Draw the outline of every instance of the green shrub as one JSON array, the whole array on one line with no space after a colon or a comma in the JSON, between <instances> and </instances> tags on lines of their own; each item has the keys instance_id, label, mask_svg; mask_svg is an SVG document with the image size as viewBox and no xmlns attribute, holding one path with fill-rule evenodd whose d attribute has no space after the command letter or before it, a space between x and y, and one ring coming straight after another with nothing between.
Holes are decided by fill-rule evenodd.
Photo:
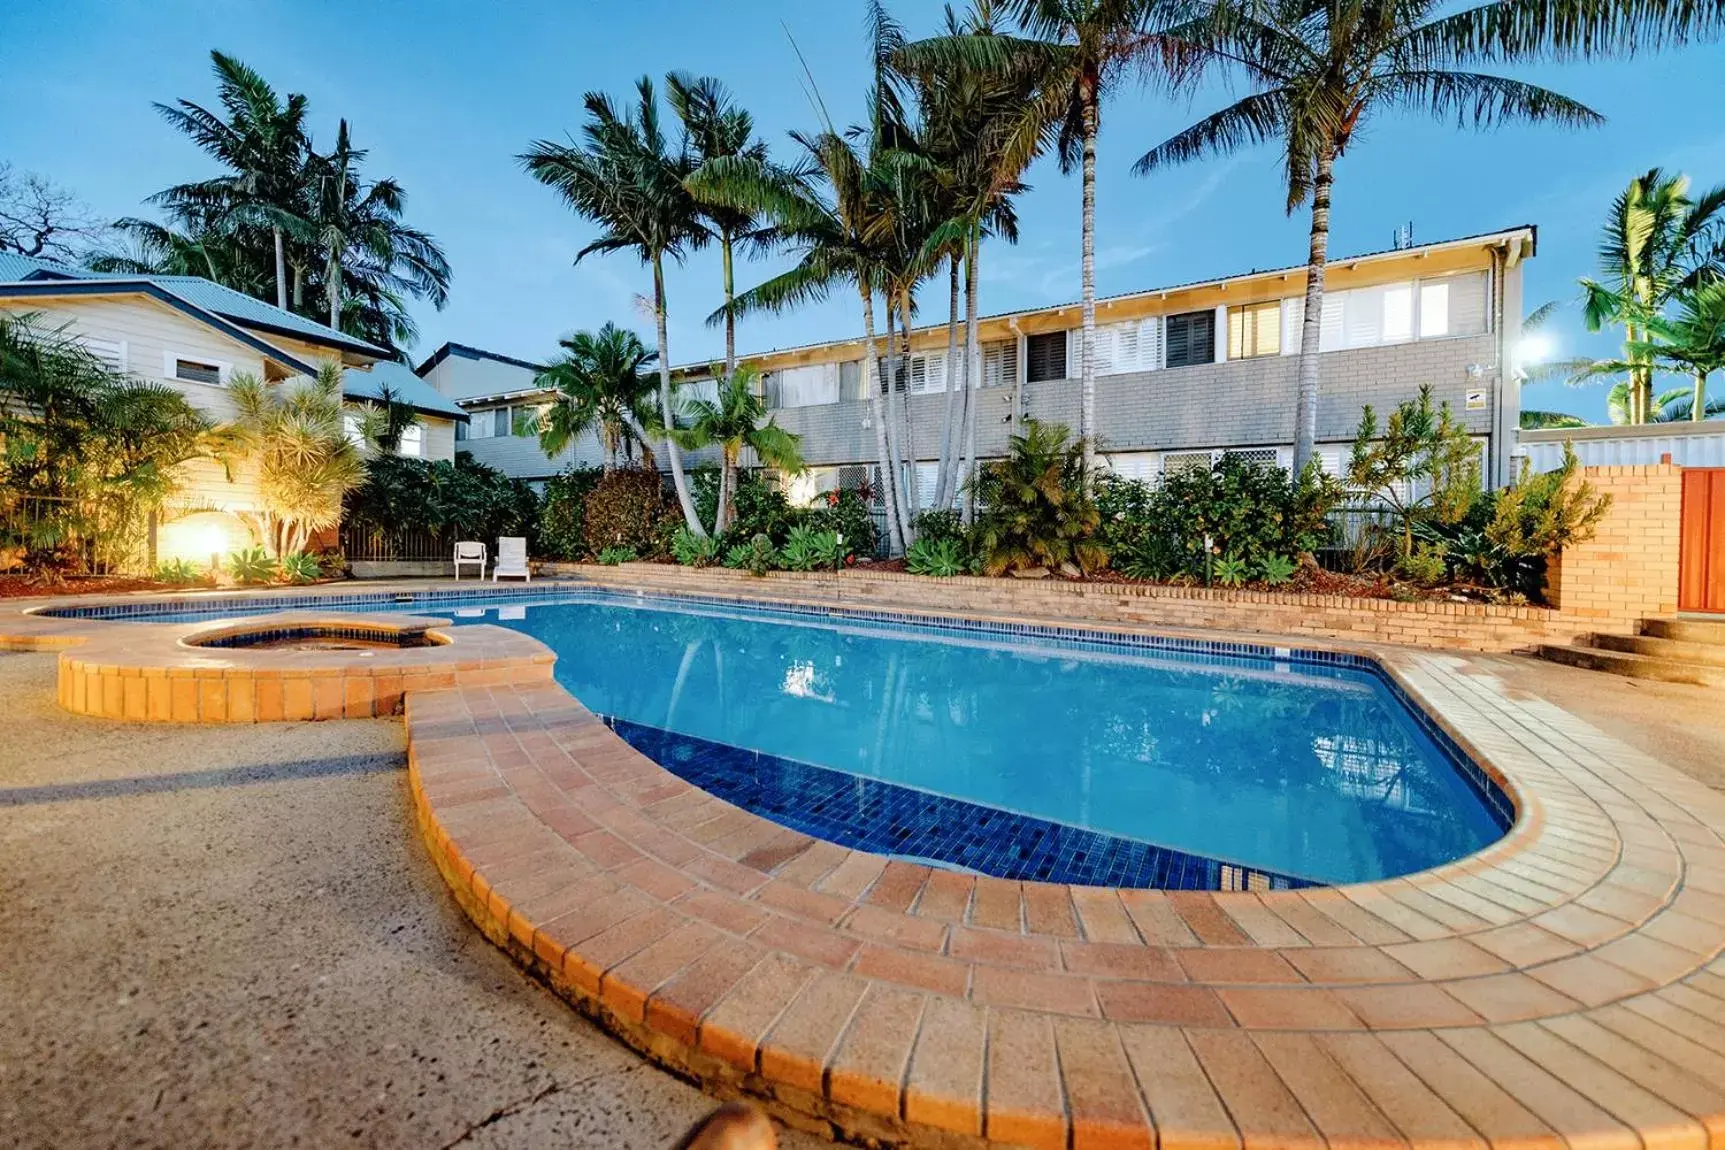
<instances>
[{"instance_id":1,"label":"green shrub","mask_svg":"<svg viewBox=\"0 0 1725 1150\"><path fill-rule=\"evenodd\" d=\"M969 569L969 559L962 539L949 537L921 536L906 550L906 566L909 573L937 577L950 577L966 573Z\"/></svg>"},{"instance_id":2,"label":"green shrub","mask_svg":"<svg viewBox=\"0 0 1725 1150\"><path fill-rule=\"evenodd\" d=\"M540 512L538 533L540 549L549 558L564 560L577 560L589 554L584 531L585 499L598 484L604 472L598 468L571 468L547 480Z\"/></svg>"},{"instance_id":3,"label":"green shrub","mask_svg":"<svg viewBox=\"0 0 1725 1150\"><path fill-rule=\"evenodd\" d=\"M1581 476L1580 464L1571 443L1565 442L1562 466L1550 472L1531 476L1529 463L1525 458L1516 484L1504 490L1497 499L1483 534L1510 555L1551 557L1564 548L1591 540L1599 522L1611 505L1611 495L1602 495Z\"/></svg>"},{"instance_id":4,"label":"green shrub","mask_svg":"<svg viewBox=\"0 0 1725 1150\"><path fill-rule=\"evenodd\" d=\"M316 581L322 573L318 560L314 556L304 553L294 553L283 557L280 563L281 576L290 583L302 584Z\"/></svg>"},{"instance_id":5,"label":"green shrub","mask_svg":"<svg viewBox=\"0 0 1725 1150\"><path fill-rule=\"evenodd\" d=\"M878 545L878 534L866 494L854 489L842 489L825 493L822 503L807 512L807 523L816 529L835 533L842 543L846 556L873 556Z\"/></svg>"},{"instance_id":6,"label":"green shrub","mask_svg":"<svg viewBox=\"0 0 1725 1150\"><path fill-rule=\"evenodd\" d=\"M746 545L743 567L756 577L761 577L780 564L780 559L770 537L763 533L758 533L752 537Z\"/></svg>"},{"instance_id":7,"label":"green shrub","mask_svg":"<svg viewBox=\"0 0 1725 1150\"><path fill-rule=\"evenodd\" d=\"M712 536L697 536L683 524L676 529L671 545L671 554L680 565L699 568L713 565L718 555L720 543Z\"/></svg>"},{"instance_id":8,"label":"green shrub","mask_svg":"<svg viewBox=\"0 0 1725 1150\"><path fill-rule=\"evenodd\" d=\"M1244 585L1250 575L1250 567L1244 558L1227 556L1216 560L1213 569L1213 578L1216 583L1225 587L1236 588Z\"/></svg>"},{"instance_id":9,"label":"green shrub","mask_svg":"<svg viewBox=\"0 0 1725 1150\"><path fill-rule=\"evenodd\" d=\"M1445 580L1448 570L1446 559L1446 548L1441 544L1422 542L1415 544L1413 550L1397 559L1396 573L1410 582L1423 587L1435 586Z\"/></svg>"},{"instance_id":10,"label":"green shrub","mask_svg":"<svg viewBox=\"0 0 1725 1150\"><path fill-rule=\"evenodd\" d=\"M1072 439L1065 426L1027 419L1022 432L1011 437L1007 458L986 464L979 477L978 502L986 509L977 524L976 549L986 572L995 575L1015 569L1056 568L1068 562L1087 572L1107 563L1107 549L1094 537L1101 518L1093 500L1085 492L1084 441Z\"/></svg>"},{"instance_id":11,"label":"green shrub","mask_svg":"<svg viewBox=\"0 0 1725 1150\"><path fill-rule=\"evenodd\" d=\"M1271 586L1279 586L1290 582L1297 569L1297 563L1285 555L1269 554L1260 559L1257 565L1256 575L1259 580Z\"/></svg>"},{"instance_id":12,"label":"green shrub","mask_svg":"<svg viewBox=\"0 0 1725 1150\"><path fill-rule=\"evenodd\" d=\"M1347 468L1346 484L1353 492L1388 510L1398 524L1398 561L1413 557L1416 529L1421 523L1460 524L1481 493L1480 452L1465 425L1455 419L1447 401L1434 409L1431 385L1422 385L1418 398L1397 405L1381 434L1372 405L1364 405Z\"/></svg>"},{"instance_id":13,"label":"green shrub","mask_svg":"<svg viewBox=\"0 0 1725 1150\"><path fill-rule=\"evenodd\" d=\"M254 547L230 553L227 561L228 574L238 582L246 584L268 583L274 580L277 573L277 562L261 547Z\"/></svg>"},{"instance_id":14,"label":"green shrub","mask_svg":"<svg viewBox=\"0 0 1725 1150\"><path fill-rule=\"evenodd\" d=\"M530 549L538 548L539 500L529 485L475 460L464 450L451 461L430 461L379 453L366 460L366 481L344 498L345 522L388 535L398 531L422 531L454 534L462 538L489 541L502 536L528 537Z\"/></svg>"},{"instance_id":15,"label":"green shrub","mask_svg":"<svg viewBox=\"0 0 1725 1150\"><path fill-rule=\"evenodd\" d=\"M609 566L615 566L637 560L637 555L632 548L625 546L611 546L601 550L596 557L599 564Z\"/></svg>"},{"instance_id":16,"label":"green shrub","mask_svg":"<svg viewBox=\"0 0 1725 1150\"><path fill-rule=\"evenodd\" d=\"M177 585L188 585L202 582L207 570L183 558L160 562L155 572L155 579L159 582Z\"/></svg>"},{"instance_id":17,"label":"green shrub","mask_svg":"<svg viewBox=\"0 0 1725 1150\"><path fill-rule=\"evenodd\" d=\"M663 554L670 539L661 527L665 505L662 481L657 471L642 469L618 469L601 477L586 497L584 508L584 538L587 549L595 553L623 547L639 557Z\"/></svg>"}]
</instances>

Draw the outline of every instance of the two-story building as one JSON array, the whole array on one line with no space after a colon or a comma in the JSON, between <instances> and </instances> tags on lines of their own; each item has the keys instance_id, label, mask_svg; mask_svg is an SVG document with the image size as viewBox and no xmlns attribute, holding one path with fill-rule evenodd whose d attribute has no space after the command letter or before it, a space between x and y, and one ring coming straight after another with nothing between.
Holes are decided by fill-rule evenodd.
<instances>
[{"instance_id":1,"label":"two-story building","mask_svg":"<svg viewBox=\"0 0 1725 1150\"><path fill-rule=\"evenodd\" d=\"M1119 295L1097 301L1097 437L1108 464L1119 473L1151 479L1231 451L1286 465L1291 461L1306 270L1301 265ZM1512 362L1520 330L1522 261L1535 253L1536 229L1527 227L1335 259L1328 266L1321 339L1318 456L1327 471L1340 469L1366 403L1384 413L1429 384L1482 443L1485 476L1500 485L1511 477L1520 404ZM864 482L876 466L872 413L862 381L863 341L851 338L743 356L762 371L767 400L781 426L799 434L809 470L791 488L801 496ZM1014 429L1027 417L1078 426L1080 308L1076 302L988 316L979 322L981 357L976 446L980 459L1001 456ZM463 445L479 459L525 480L540 481L575 463L594 465L601 457L596 439L584 441L552 460L537 448L537 419L548 397L533 385L536 364L450 343L422 364L418 373L472 416ZM945 323L915 328L905 378L912 444L908 449L931 489L946 405L947 333ZM681 387L710 386L709 364L677 368Z\"/></svg>"},{"instance_id":2,"label":"two-story building","mask_svg":"<svg viewBox=\"0 0 1725 1150\"><path fill-rule=\"evenodd\" d=\"M215 423L236 414L227 386L236 375L248 374L273 383L314 375L330 360L344 366L343 392L354 406L375 405L388 396L414 409L415 419L402 436L399 453L434 460L453 460L457 428L465 425L467 414L383 349L208 280L190 276L131 276L100 274L49 261L0 252L0 312L30 316L41 328L65 333L117 369L139 379L172 386ZM164 519L157 555L200 559L250 546L255 542L242 516L258 508L255 478L244 465L230 468L210 459L184 464L180 488Z\"/></svg>"}]
</instances>

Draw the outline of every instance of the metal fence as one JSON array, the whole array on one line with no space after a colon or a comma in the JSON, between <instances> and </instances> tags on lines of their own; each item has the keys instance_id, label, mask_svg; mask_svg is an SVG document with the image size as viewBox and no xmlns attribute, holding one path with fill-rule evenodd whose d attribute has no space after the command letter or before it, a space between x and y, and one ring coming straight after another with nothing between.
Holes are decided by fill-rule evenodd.
<instances>
[{"instance_id":1,"label":"metal fence","mask_svg":"<svg viewBox=\"0 0 1725 1150\"><path fill-rule=\"evenodd\" d=\"M47 566L67 574L107 575L145 570L149 565L147 526L139 524L105 523L100 509L86 501L57 497L0 493L0 573L15 573L32 566Z\"/></svg>"},{"instance_id":2,"label":"metal fence","mask_svg":"<svg viewBox=\"0 0 1725 1150\"><path fill-rule=\"evenodd\" d=\"M1341 572L1353 571L1359 566L1361 555L1395 529L1397 520L1394 511L1382 505L1357 505L1333 509L1328 516L1329 540L1314 553L1319 565L1326 570Z\"/></svg>"},{"instance_id":3,"label":"metal fence","mask_svg":"<svg viewBox=\"0 0 1725 1150\"><path fill-rule=\"evenodd\" d=\"M388 528L373 525L348 522L343 524L341 531L341 546L348 562L409 561L448 561L452 555L457 533L450 529L437 530Z\"/></svg>"}]
</instances>

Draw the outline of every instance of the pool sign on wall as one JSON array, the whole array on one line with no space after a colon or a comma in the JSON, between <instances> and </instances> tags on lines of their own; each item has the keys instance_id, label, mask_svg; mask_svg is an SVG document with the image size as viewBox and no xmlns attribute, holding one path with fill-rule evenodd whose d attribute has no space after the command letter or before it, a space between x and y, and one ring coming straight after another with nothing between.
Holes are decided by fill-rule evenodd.
<instances>
[{"instance_id":1,"label":"pool sign on wall","mask_svg":"<svg viewBox=\"0 0 1725 1150\"><path fill-rule=\"evenodd\" d=\"M1482 388L1474 388L1467 391L1465 405L1467 410L1484 410L1487 406L1486 390Z\"/></svg>"}]
</instances>

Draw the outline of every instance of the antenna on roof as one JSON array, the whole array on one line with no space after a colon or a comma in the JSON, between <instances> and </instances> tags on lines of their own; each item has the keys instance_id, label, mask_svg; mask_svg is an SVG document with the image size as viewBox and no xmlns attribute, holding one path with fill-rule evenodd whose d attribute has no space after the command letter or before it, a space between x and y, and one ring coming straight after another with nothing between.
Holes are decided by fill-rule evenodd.
<instances>
[{"instance_id":1,"label":"antenna on roof","mask_svg":"<svg viewBox=\"0 0 1725 1150\"><path fill-rule=\"evenodd\" d=\"M1414 225L1411 220L1395 229L1392 242L1394 250L1407 250L1414 246Z\"/></svg>"}]
</instances>

